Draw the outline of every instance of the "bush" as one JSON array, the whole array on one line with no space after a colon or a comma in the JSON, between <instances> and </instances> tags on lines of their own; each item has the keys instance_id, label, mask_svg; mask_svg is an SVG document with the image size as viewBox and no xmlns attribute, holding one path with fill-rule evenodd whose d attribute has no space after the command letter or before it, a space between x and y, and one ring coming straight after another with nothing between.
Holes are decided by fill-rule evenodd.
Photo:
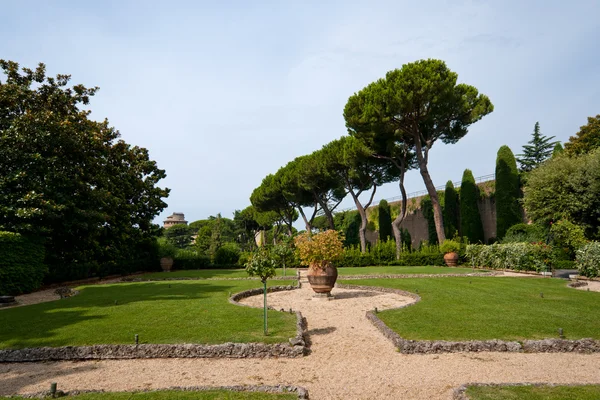
<instances>
[{"instance_id":1,"label":"bush","mask_svg":"<svg viewBox=\"0 0 600 400\"><path fill-rule=\"evenodd\" d=\"M473 266L485 267L495 269L509 269L519 271L540 271L547 270L550 263L551 255L551 248L545 244L539 243L510 243L506 244L480 245L467 245L466 256L470 264Z\"/></svg>"},{"instance_id":2,"label":"bush","mask_svg":"<svg viewBox=\"0 0 600 400\"><path fill-rule=\"evenodd\" d=\"M581 275L590 278L598 277L600 273L600 242L593 241L580 248L576 253L576 265L579 271L579 275Z\"/></svg>"},{"instance_id":3,"label":"bush","mask_svg":"<svg viewBox=\"0 0 600 400\"><path fill-rule=\"evenodd\" d=\"M43 279L48 270L44 263L44 259L45 253L43 244L34 240L29 239L18 234L9 232L0 232L0 295L16 295L33 291L37 289L41 286Z\"/></svg>"},{"instance_id":4,"label":"bush","mask_svg":"<svg viewBox=\"0 0 600 400\"><path fill-rule=\"evenodd\" d=\"M168 241L164 238L159 238L157 242L158 242L158 257L161 258L167 257L174 258L176 254L178 251L177 247Z\"/></svg>"},{"instance_id":5,"label":"bush","mask_svg":"<svg viewBox=\"0 0 600 400\"><path fill-rule=\"evenodd\" d=\"M427 253L415 252L409 253L404 251L401 255L399 260L395 260L388 263L388 265L399 266L444 266L445 264L442 253Z\"/></svg>"},{"instance_id":6,"label":"bush","mask_svg":"<svg viewBox=\"0 0 600 400\"><path fill-rule=\"evenodd\" d=\"M385 241L379 241L371 248L370 253L373 259L373 262L377 264L384 265L391 261L395 260L396 256L396 242L392 239Z\"/></svg>"},{"instance_id":7,"label":"bush","mask_svg":"<svg viewBox=\"0 0 600 400\"><path fill-rule=\"evenodd\" d=\"M551 227L550 232L552 239L552 244L562 250L567 255L569 260L573 260L575 257L575 252L580 248L586 244L586 241L583 227L577 225L566 219L564 219L554 223Z\"/></svg>"},{"instance_id":8,"label":"bush","mask_svg":"<svg viewBox=\"0 0 600 400\"><path fill-rule=\"evenodd\" d=\"M552 268L555 269L576 269L577 267L575 262L570 260L553 260L552 263Z\"/></svg>"},{"instance_id":9,"label":"bush","mask_svg":"<svg viewBox=\"0 0 600 400\"><path fill-rule=\"evenodd\" d=\"M357 245L345 248L342 255L343 256L334 262L334 266L339 267L363 267L367 266L374 265L374 260L370 253L362 253L359 246Z\"/></svg>"},{"instance_id":10,"label":"bush","mask_svg":"<svg viewBox=\"0 0 600 400\"><path fill-rule=\"evenodd\" d=\"M442 253L450 253L454 252L457 253L459 252L461 248L461 244L453 240L450 240L446 239L439 248Z\"/></svg>"},{"instance_id":11,"label":"bush","mask_svg":"<svg viewBox=\"0 0 600 400\"><path fill-rule=\"evenodd\" d=\"M198 253L197 251L193 250L180 249L175 253L174 258L174 269L180 269L184 270L195 269L204 269L210 267L210 258L207 256Z\"/></svg>"},{"instance_id":12,"label":"bush","mask_svg":"<svg viewBox=\"0 0 600 400\"><path fill-rule=\"evenodd\" d=\"M234 243L227 243L222 246L216 250L213 259L213 264L224 266L224 265L231 266L236 265L240 257L240 250L238 246Z\"/></svg>"},{"instance_id":13,"label":"bush","mask_svg":"<svg viewBox=\"0 0 600 400\"><path fill-rule=\"evenodd\" d=\"M520 223L512 226L507 230L505 235L501 242L505 244L508 243L531 242L540 242L546 240L546 235L544 229L540 226L536 224L530 224Z\"/></svg>"}]
</instances>

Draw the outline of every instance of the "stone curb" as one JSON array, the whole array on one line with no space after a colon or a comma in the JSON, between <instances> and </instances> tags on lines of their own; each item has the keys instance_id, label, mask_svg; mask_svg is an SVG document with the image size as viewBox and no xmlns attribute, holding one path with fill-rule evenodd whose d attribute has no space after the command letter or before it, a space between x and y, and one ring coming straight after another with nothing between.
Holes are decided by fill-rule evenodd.
<instances>
[{"instance_id":1,"label":"stone curb","mask_svg":"<svg viewBox=\"0 0 600 400\"><path fill-rule=\"evenodd\" d=\"M376 316L373 311L367 311L366 318L387 338L397 347L398 351L404 354L431 354L465 352L498 352L555 353L571 352L580 353L595 353L600 352L600 341L588 338L576 340L557 339L525 340L523 342L495 340L475 341L424 341L408 340L401 337ZM413 298L415 302L396 308L401 309L415 304L421 300L420 296L409 292L395 289L343 284L338 284L337 287L343 288L394 293Z\"/></svg>"},{"instance_id":2,"label":"stone curb","mask_svg":"<svg viewBox=\"0 0 600 400\"><path fill-rule=\"evenodd\" d=\"M179 277L156 279L148 279L123 277L120 282L128 283L149 282L176 281L207 281L205 280L216 281L227 280L234 281L259 280L259 278L251 277L240 277L218 278L212 278L190 277ZM297 275L290 275L288 276L281 276L269 278L271 280L297 280Z\"/></svg>"},{"instance_id":3,"label":"stone curb","mask_svg":"<svg viewBox=\"0 0 600 400\"><path fill-rule=\"evenodd\" d=\"M347 280L370 279L393 279L416 278L460 277L489 277L494 276L503 275L503 272L491 271L493 272L479 273L457 274L394 274L350 275L342 275L338 276L338 279Z\"/></svg>"},{"instance_id":4,"label":"stone curb","mask_svg":"<svg viewBox=\"0 0 600 400\"><path fill-rule=\"evenodd\" d=\"M299 400L305 400L310 399L307 388L289 385L273 385L275 386L262 385L249 386L239 385L235 386L203 386L181 387L171 387L159 389L117 392L98 390L76 390L65 392L58 390L56 397L73 396L89 393L148 393L167 390L196 392L218 390L225 390L237 392L251 392L274 393L296 393ZM52 394L48 391L29 394L8 396L8 398L16 397L14 398L40 399L47 398Z\"/></svg>"},{"instance_id":5,"label":"stone curb","mask_svg":"<svg viewBox=\"0 0 600 400\"><path fill-rule=\"evenodd\" d=\"M452 396L452 400L470 400L470 396L467 396L466 391L469 386L486 387L493 387L516 386L554 387L565 386L574 387L586 385L589 385L589 383L562 384L546 383L535 383L519 382L517 383L467 383L460 386L454 389Z\"/></svg>"},{"instance_id":6,"label":"stone curb","mask_svg":"<svg viewBox=\"0 0 600 400\"><path fill-rule=\"evenodd\" d=\"M261 358L282 357L293 358L303 356L309 352L304 336L306 331L306 319L302 317L301 312L296 312L297 320L296 326L297 334L294 338L290 338L288 343L265 344L261 343L227 343L215 345L189 344L171 344L107 345L48 347L0 350L0 363L15 362L54 361L78 360L121 359L175 358ZM235 294L230 299L230 303L243 306L235 301L249 296L263 293L262 287ZM292 286L269 287L268 292L296 289Z\"/></svg>"}]
</instances>

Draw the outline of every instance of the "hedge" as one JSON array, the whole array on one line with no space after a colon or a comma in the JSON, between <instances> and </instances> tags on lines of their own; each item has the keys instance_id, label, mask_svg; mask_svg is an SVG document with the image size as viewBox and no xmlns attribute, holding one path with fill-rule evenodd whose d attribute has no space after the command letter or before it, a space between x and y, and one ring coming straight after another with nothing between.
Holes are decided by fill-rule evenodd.
<instances>
[{"instance_id":1,"label":"hedge","mask_svg":"<svg viewBox=\"0 0 600 400\"><path fill-rule=\"evenodd\" d=\"M506 244L479 245L468 245L466 251L466 256L471 266L485 267L495 269L508 269L518 271L542 271L548 269L551 259L551 247L544 244L534 243L510 243Z\"/></svg>"},{"instance_id":2,"label":"hedge","mask_svg":"<svg viewBox=\"0 0 600 400\"><path fill-rule=\"evenodd\" d=\"M39 288L48 270L44 262L45 253L43 244L41 242L27 238L16 233L6 232L0 232L0 295L17 295L30 292Z\"/></svg>"},{"instance_id":3,"label":"hedge","mask_svg":"<svg viewBox=\"0 0 600 400\"><path fill-rule=\"evenodd\" d=\"M600 274L600 243L595 241L585 245L576 251L576 264L580 275L592 278L598 277Z\"/></svg>"},{"instance_id":4,"label":"hedge","mask_svg":"<svg viewBox=\"0 0 600 400\"><path fill-rule=\"evenodd\" d=\"M495 174L496 178L496 238L502 239L510 227L523 221L521 209L518 200L520 196L520 186L519 175L515 158L512 152L508 146L503 146L498 149Z\"/></svg>"}]
</instances>

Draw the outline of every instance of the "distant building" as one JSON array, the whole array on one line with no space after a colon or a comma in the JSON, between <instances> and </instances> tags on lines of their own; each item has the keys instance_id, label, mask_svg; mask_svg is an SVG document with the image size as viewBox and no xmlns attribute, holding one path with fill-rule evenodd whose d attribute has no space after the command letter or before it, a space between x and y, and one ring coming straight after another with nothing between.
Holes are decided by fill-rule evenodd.
<instances>
[{"instance_id":1,"label":"distant building","mask_svg":"<svg viewBox=\"0 0 600 400\"><path fill-rule=\"evenodd\" d=\"M176 212L169 216L164 220L164 223L163 227L166 228L170 228L170 227L175 225L182 224L187 225L188 221L185 220L184 213Z\"/></svg>"}]
</instances>

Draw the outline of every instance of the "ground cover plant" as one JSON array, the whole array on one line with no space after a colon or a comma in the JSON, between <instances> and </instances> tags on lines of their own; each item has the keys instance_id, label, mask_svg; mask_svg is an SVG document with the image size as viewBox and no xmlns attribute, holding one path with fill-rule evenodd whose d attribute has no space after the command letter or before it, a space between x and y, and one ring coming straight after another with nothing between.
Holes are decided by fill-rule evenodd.
<instances>
[{"instance_id":1,"label":"ground cover plant","mask_svg":"<svg viewBox=\"0 0 600 400\"><path fill-rule=\"evenodd\" d=\"M486 270L456 267L451 268L447 267L423 266L408 267L400 266L375 266L371 267L350 267L338 268L338 273L340 276L357 275L375 275L398 274L458 274L479 273L490 272Z\"/></svg>"},{"instance_id":2,"label":"ground cover plant","mask_svg":"<svg viewBox=\"0 0 600 400\"><path fill-rule=\"evenodd\" d=\"M354 280L343 282L350 284L394 288L420 294L421 301L407 308L379 312L378 317L403 338L417 340L486 340L490 339L513 340L558 338L558 328L563 328L566 339L600 338L600 319L596 317L600 302L600 293L575 290L567 287L565 281L555 279L515 278L454 277L441 279L414 278L400 279L376 279Z\"/></svg>"},{"instance_id":3,"label":"ground cover plant","mask_svg":"<svg viewBox=\"0 0 600 400\"><path fill-rule=\"evenodd\" d=\"M148 273L134 278L138 278L144 280L160 280L178 278L209 279L210 278L216 279L227 278L248 278L248 275L244 269L208 269L204 270L182 270L167 272ZM286 276L292 278L296 277L296 269L292 268L286 268ZM276 269L276 276L283 276L283 269Z\"/></svg>"},{"instance_id":4,"label":"ground cover plant","mask_svg":"<svg viewBox=\"0 0 600 400\"><path fill-rule=\"evenodd\" d=\"M181 343L215 344L229 342L261 342L270 343L285 342L296 334L296 315L269 310L270 336L264 336L262 326L263 317L262 310L237 306L228 302L230 294L262 286L260 282L248 280L212 280L208 281L179 281L128 283L81 286L79 295L70 298L0 311L0 348L22 348L48 346L76 346L98 344L133 344L135 334L139 335L140 343L160 343L164 344ZM274 281L273 284L288 284L292 281Z\"/></svg>"},{"instance_id":5,"label":"ground cover plant","mask_svg":"<svg viewBox=\"0 0 600 400\"><path fill-rule=\"evenodd\" d=\"M600 398L600 385L564 386L508 386L474 386L468 387L466 393L471 400L514 400L518 399L539 400L594 400Z\"/></svg>"},{"instance_id":6,"label":"ground cover plant","mask_svg":"<svg viewBox=\"0 0 600 400\"><path fill-rule=\"evenodd\" d=\"M293 394L250 392L240 392L224 390L194 391L187 391L166 390L162 391L140 392L84 393L67 397L67 399L82 400L179 400L289 400L298 399L297 395ZM12 400L19 399L23 399L22 397L14 396L12 397L0 397L0 399Z\"/></svg>"}]
</instances>

